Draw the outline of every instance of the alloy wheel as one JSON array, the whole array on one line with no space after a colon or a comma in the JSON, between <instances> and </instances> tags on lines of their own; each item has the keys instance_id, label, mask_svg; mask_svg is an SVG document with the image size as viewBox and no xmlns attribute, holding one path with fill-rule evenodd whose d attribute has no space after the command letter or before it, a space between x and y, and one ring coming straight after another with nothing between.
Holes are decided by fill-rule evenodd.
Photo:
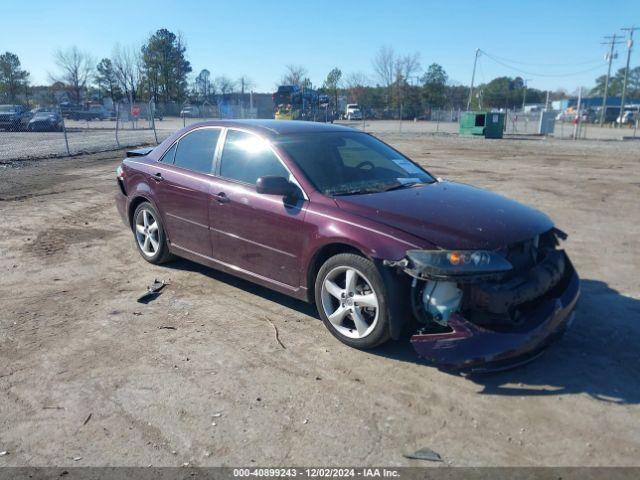
<instances>
[{"instance_id":1,"label":"alloy wheel","mask_svg":"<svg viewBox=\"0 0 640 480\"><path fill-rule=\"evenodd\" d=\"M330 271L323 280L321 291L322 308L329 321L340 334L350 338L360 339L368 336L376 327L379 314L378 297L371 284L364 274L353 267L339 266Z\"/></svg>"},{"instance_id":2,"label":"alloy wheel","mask_svg":"<svg viewBox=\"0 0 640 480\"><path fill-rule=\"evenodd\" d=\"M138 245L143 254L148 257L153 257L158 251L160 243L159 238L159 230L158 223L151 211L146 209L141 209L138 213L135 220L135 234Z\"/></svg>"}]
</instances>

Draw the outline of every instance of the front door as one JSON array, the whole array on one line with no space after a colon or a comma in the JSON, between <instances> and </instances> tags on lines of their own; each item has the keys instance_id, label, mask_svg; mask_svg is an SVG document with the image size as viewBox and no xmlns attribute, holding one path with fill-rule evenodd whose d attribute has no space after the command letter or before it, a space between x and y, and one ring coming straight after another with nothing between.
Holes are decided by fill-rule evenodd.
<instances>
[{"instance_id":1,"label":"front door","mask_svg":"<svg viewBox=\"0 0 640 480\"><path fill-rule=\"evenodd\" d=\"M228 128L221 156L216 179L211 183L210 218L213 258L250 273L284 285L296 288L300 286L300 257L303 247L307 203L304 199L285 201L282 196L260 194L255 191L255 184L258 177L268 175L291 177L289 172L272 150L268 143L252 133Z\"/></svg>"}]
</instances>

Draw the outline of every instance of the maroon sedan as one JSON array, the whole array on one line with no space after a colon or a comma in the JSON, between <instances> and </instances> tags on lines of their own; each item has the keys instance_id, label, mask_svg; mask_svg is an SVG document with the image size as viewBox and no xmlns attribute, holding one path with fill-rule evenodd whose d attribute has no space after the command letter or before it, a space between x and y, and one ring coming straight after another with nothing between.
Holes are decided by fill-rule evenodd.
<instances>
[{"instance_id":1,"label":"maroon sedan","mask_svg":"<svg viewBox=\"0 0 640 480\"><path fill-rule=\"evenodd\" d=\"M222 270L314 304L327 328L341 341L356 348L373 348L411 328L411 341L418 354L444 368L475 370L503 368L532 358L569 326L579 291L579 278L558 242L567 237L543 213L492 193L463 184L438 180L404 155L369 134L345 127L315 123L260 120L256 121L218 121L194 124L174 134L156 148L131 151L118 169L117 207L126 225L131 228L141 256L156 265L176 255Z\"/></svg>"}]
</instances>

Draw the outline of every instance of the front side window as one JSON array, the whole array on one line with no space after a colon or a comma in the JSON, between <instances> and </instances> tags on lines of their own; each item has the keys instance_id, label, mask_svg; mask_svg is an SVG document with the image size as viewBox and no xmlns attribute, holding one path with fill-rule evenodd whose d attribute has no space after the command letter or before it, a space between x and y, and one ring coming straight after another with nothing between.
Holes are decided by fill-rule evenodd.
<instances>
[{"instance_id":1,"label":"front side window","mask_svg":"<svg viewBox=\"0 0 640 480\"><path fill-rule=\"evenodd\" d=\"M289 173L269 147L268 142L258 136L237 130L228 130L220 162L220 176L226 178L254 185L260 176L281 176L289 179Z\"/></svg>"},{"instance_id":2,"label":"front side window","mask_svg":"<svg viewBox=\"0 0 640 480\"><path fill-rule=\"evenodd\" d=\"M301 169L318 190L326 195L350 195L368 193L374 193L426 183L431 183L435 181L425 170L382 142L367 134L356 132L322 132L314 134L298 134L282 138L277 143Z\"/></svg>"},{"instance_id":3,"label":"front side window","mask_svg":"<svg viewBox=\"0 0 640 480\"><path fill-rule=\"evenodd\" d=\"M220 133L220 129L205 128L193 131L180 139L177 144L174 159L174 165L201 173L211 173L214 154Z\"/></svg>"}]
</instances>

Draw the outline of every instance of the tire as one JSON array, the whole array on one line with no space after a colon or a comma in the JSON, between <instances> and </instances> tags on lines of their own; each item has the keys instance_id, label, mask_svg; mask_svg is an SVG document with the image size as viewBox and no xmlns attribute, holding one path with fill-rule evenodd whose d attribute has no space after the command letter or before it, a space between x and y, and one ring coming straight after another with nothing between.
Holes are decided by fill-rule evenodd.
<instances>
[{"instance_id":1,"label":"tire","mask_svg":"<svg viewBox=\"0 0 640 480\"><path fill-rule=\"evenodd\" d=\"M389 324L389 313L386 286L375 264L367 258L351 253L342 253L329 258L321 267L316 278L314 289L317 310L326 327L338 340L351 347L361 349L370 349L388 341L390 337ZM349 278L351 278L351 289L348 285Z\"/></svg>"},{"instance_id":2,"label":"tire","mask_svg":"<svg viewBox=\"0 0 640 480\"><path fill-rule=\"evenodd\" d=\"M150 263L158 265L166 262L172 259L172 255L169 250L163 225L159 215L154 207L148 202L142 202L135 210L132 220L132 230L137 248L142 257Z\"/></svg>"}]
</instances>

